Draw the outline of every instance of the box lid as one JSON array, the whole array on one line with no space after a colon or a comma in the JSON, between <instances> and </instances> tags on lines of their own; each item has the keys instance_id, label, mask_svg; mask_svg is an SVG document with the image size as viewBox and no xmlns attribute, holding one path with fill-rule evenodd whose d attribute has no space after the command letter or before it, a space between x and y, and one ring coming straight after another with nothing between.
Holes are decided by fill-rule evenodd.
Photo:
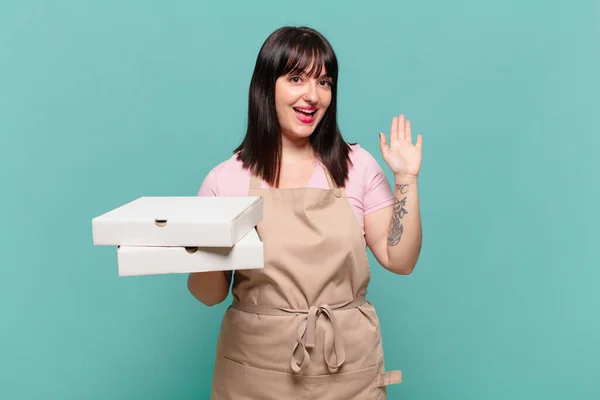
<instances>
[{"instance_id":1,"label":"box lid","mask_svg":"<svg viewBox=\"0 0 600 400\"><path fill-rule=\"evenodd\" d=\"M139 198L92 219L94 244L99 245L183 246L232 246L258 224L262 217L262 198L257 196L229 196L215 197L193 196L178 196L155 197L148 196Z\"/></svg>"},{"instance_id":2,"label":"box lid","mask_svg":"<svg viewBox=\"0 0 600 400\"><path fill-rule=\"evenodd\" d=\"M199 196L175 197L146 197L139 198L95 218L99 220L119 220L124 221L147 220L161 220L185 222L214 222L233 221L240 217L246 210L257 203L261 198L256 196L204 197Z\"/></svg>"}]
</instances>

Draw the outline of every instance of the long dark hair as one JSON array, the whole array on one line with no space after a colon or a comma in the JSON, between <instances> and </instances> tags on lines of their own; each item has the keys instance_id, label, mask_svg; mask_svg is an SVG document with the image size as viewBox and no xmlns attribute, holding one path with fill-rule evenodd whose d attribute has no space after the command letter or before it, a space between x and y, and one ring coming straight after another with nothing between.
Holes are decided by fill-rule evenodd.
<instances>
[{"instance_id":1,"label":"long dark hair","mask_svg":"<svg viewBox=\"0 0 600 400\"><path fill-rule=\"evenodd\" d=\"M322 119L316 127L309 140L314 152L327 169L338 186L344 187L350 165L349 146L342 137L337 122L337 100L338 60L330 44L319 32L307 27L290 27L286 26L274 31L266 40L259 51L249 89L248 122L245 138L234 152L245 167L266 181L273 187L278 187L282 144L281 132L275 106L275 85L278 78L289 73L305 73L310 76L319 77L323 66L332 81L331 89L332 93L331 102Z\"/></svg>"}]
</instances>

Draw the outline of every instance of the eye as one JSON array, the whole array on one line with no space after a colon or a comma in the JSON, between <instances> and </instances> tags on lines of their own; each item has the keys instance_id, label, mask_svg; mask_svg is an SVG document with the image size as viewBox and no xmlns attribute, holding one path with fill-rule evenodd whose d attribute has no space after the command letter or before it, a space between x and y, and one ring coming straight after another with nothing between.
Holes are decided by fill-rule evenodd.
<instances>
[{"instance_id":1,"label":"eye","mask_svg":"<svg viewBox=\"0 0 600 400\"><path fill-rule=\"evenodd\" d=\"M291 78L290 76L290 81L294 83L299 83L301 80L302 79L298 76L292 76Z\"/></svg>"},{"instance_id":2,"label":"eye","mask_svg":"<svg viewBox=\"0 0 600 400\"><path fill-rule=\"evenodd\" d=\"M332 86L332 82L329 80L322 80L321 83L321 85L328 87L331 87Z\"/></svg>"}]
</instances>

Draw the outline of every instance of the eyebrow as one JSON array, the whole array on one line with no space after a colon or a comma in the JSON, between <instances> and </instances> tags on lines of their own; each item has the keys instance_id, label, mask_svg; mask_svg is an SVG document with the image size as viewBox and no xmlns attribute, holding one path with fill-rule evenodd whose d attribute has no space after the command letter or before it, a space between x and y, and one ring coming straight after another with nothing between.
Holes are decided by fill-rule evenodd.
<instances>
[{"instance_id":1,"label":"eyebrow","mask_svg":"<svg viewBox=\"0 0 600 400\"><path fill-rule=\"evenodd\" d=\"M320 76L314 78L319 79L331 79L333 78L329 75L327 74L323 74ZM310 75L306 72L303 72L304 75ZM314 74L309 74L312 75L314 76Z\"/></svg>"},{"instance_id":2,"label":"eyebrow","mask_svg":"<svg viewBox=\"0 0 600 400\"><path fill-rule=\"evenodd\" d=\"M297 75L312 76L315 74L310 74L306 71L297 71L295 72L291 71L286 75ZM332 81L333 81L333 79L330 75L326 74L324 74L318 77L315 77L315 79L326 79Z\"/></svg>"}]
</instances>

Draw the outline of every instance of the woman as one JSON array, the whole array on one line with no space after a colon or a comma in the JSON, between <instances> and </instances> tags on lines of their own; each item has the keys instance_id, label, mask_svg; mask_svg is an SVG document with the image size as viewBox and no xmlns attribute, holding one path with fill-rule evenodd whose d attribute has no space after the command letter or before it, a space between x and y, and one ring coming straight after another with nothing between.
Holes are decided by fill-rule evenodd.
<instances>
[{"instance_id":1,"label":"woman","mask_svg":"<svg viewBox=\"0 0 600 400\"><path fill-rule=\"evenodd\" d=\"M378 318L373 306L365 299L370 273L366 249L367 245L382 266L396 274L410 274L416 264L421 246L421 229L417 191L417 177L420 169L422 137L412 144L410 123L402 115L392 119L389 146L384 134L378 134L382 155L395 177L395 196L377 161L360 146L346 144L338 130L336 116L338 65L334 51L323 36L309 28L284 27L272 33L261 47L250 86L248 126L245 138L232 157L211 170L199 190L200 196L262 196L264 200L264 217L257 227L265 252L265 269L236 271L233 277L233 303L224 316L218 341L212 392L212 399L345 399L386 399L386 385L401 382L400 371L384 372L383 352ZM232 272L190 273L188 284L190 292L205 305L221 303L228 295Z\"/></svg>"}]
</instances>

